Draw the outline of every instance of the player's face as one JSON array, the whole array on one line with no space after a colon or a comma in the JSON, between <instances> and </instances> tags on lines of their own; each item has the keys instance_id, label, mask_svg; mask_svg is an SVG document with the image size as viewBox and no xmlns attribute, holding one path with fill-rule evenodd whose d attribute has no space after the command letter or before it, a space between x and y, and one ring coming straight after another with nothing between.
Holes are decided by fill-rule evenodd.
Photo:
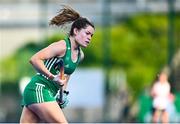
<instances>
[{"instance_id":1,"label":"player's face","mask_svg":"<svg viewBox=\"0 0 180 124\"><path fill-rule=\"evenodd\" d=\"M89 44L94 33L94 28L91 26L87 26L87 27L78 31L76 31L75 36L76 41L79 45L83 47L87 47Z\"/></svg>"}]
</instances>

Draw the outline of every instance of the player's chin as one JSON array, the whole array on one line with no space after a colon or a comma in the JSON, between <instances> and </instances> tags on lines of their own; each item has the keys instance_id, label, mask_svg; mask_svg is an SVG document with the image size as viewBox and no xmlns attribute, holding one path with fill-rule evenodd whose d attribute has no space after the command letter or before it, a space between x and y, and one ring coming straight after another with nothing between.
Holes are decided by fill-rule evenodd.
<instances>
[{"instance_id":1,"label":"player's chin","mask_svg":"<svg viewBox=\"0 0 180 124\"><path fill-rule=\"evenodd\" d=\"M80 46L84 48L88 47L88 44L83 44Z\"/></svg>"}]
</instances>

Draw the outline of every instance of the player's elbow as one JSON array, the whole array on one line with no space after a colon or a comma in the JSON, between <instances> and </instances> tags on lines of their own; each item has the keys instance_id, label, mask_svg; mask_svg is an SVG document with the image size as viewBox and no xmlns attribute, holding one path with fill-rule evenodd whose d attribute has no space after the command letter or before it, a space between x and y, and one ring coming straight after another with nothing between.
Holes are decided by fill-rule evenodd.
<instances>
[{"instance_id":1,"label":"player's elbow","mask_svg":"<svg viewBox=\"0 0 180 124\"><path fill-rule=\"evenodd\" d=\"M29 61L30 64L34 65L36 62L36 58L33 56L32 56Z\"/></svg>"}]
</instances>

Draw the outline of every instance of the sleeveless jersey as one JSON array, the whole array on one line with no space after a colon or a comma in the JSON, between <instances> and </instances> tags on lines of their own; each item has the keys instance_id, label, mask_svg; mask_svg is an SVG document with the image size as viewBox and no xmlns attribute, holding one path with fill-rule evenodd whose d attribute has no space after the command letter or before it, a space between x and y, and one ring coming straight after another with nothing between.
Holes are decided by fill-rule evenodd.
<instances>
[{"instance_id":1,"label":"sleeveless jersey","mask_svg":"<svg viewBox=\"0 0 180 124\"><path fill-rule=\"evenodd\" d=\"M53 74L56 75L60 72L59 67L60 69L60 64L56 64L60 61L58 60L63 60L64 66L64 73L69 75L73 73L75 70L80 61L80 48L78 48L79 52L78 53L78 57L76 62L73 62L71 58L71 44L69 39L68 37L64 39L66 43L66 51L64 56L62 57L55 57L45 60L44 63L45 67ZM48 84L50 88L54 87L56 90L59 89L59 85L54 82L53 81L48 79L48 77L46 77L46 76L39 73L37 73L37 75L41 76L41 80L43 76L43 78L47 85ZM53 84L54 86L52 86Z\"/></svg>"}]
</instances>

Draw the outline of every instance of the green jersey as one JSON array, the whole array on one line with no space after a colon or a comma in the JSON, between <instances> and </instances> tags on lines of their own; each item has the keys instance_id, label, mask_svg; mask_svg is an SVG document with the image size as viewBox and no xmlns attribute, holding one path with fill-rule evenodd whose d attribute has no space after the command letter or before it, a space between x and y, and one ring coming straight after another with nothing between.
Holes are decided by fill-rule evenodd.
<instances>
[{"instance_id":1,"label":"green jersey","mask_svg":"<svg viewBox=\"0 0 180 124\"><path fill-rule=\"evenodd\" d=\"M61 65L57 65L57 63L59 60L63 60L64 64L64 73L69 75L73 73L75 70L77 66L80 61L80 49L79 47L79 52L77 61L75 62L73 62L71 58L72 58L71 55L71 44L69 38L67 38L69 37L65 38L66 46L66 52L64 56L62 57L54 57L47 60L45 60L44 65L45 63L45 67L53 74L56 75L60 72L59 68L60 68L59 66ZM45 76L41 74L38 73L38 75L43 76L41 77L45 77L44 78L49 85L53 85L52 84L57 88L59 88L58 84L57 84L50 80Z\"/></svg>"}]
</instances>

